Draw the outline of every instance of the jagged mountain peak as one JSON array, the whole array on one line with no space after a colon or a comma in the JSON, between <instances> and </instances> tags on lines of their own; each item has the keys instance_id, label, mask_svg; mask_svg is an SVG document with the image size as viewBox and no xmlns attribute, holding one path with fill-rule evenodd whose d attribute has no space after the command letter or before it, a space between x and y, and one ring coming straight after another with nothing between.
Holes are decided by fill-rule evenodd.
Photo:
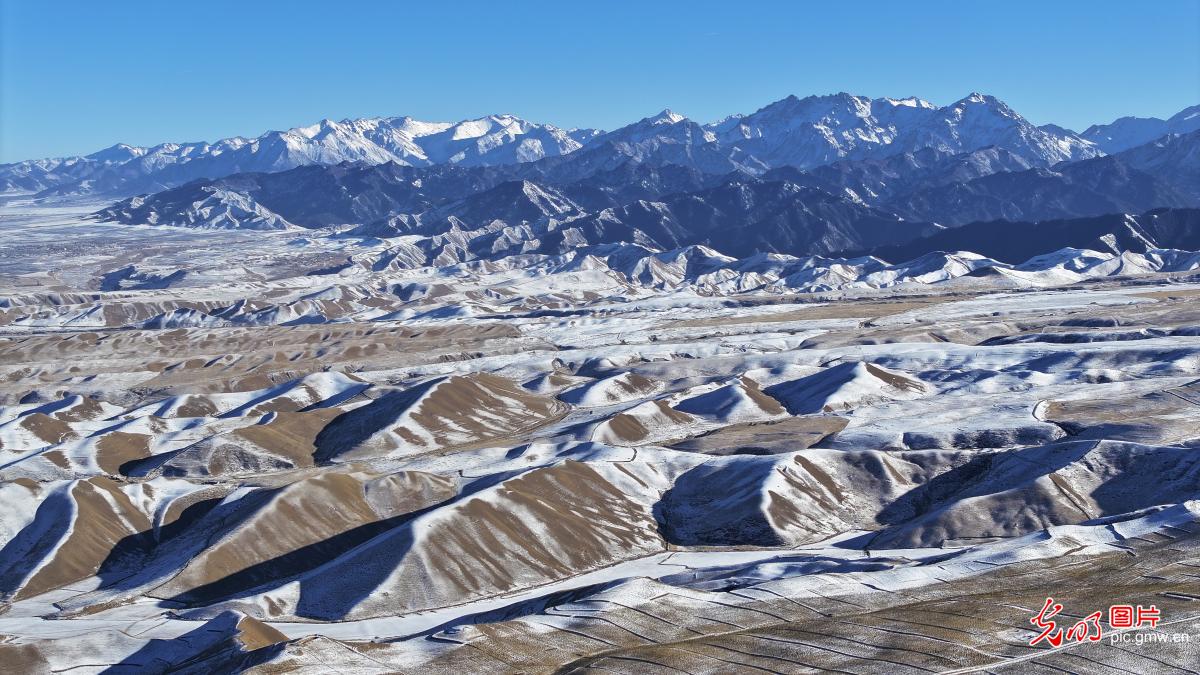
<instances>
[{"instance_id":1,"label":"jagged mountain peak","mask_svg":"<svg viewBox=\"0 0 1200 675\"><path fill-rule=\"evenodd\" d=\"M118 143L111 146L86 156L87 159L91 159L103 162L121 162L143 156L147 152L146 148L132 146L124 143Z\"/></svg>"},{"instance_id":2,"label":"jagged mountain peak","mask_svg":"<svg viewBox=\"0 0 1200 675\"><path fill-rule=\"evenodd\" d=\"M497 127L504 129L510 128L523 129L529 126L524 121L511 115L490 115L479 118L461 121L451 126L453 133L453 138L457 140L476 138L480 137L490 132Z\"/></svg>"},{"instance_id":3,"label":"jagged mountain peak","mask_svg":"<svg viewBox=\"0 0 1200 675\"><path fill-rule=\"evenodd\" d=\"M950 111L955 112L960 111L964 113L985 110L1000 116L1023 120L1025 120L1006 103L995 96L978 92L973 92L945 107Z\"/></svg>"},{"instance_id":4,"label":"jagged mountain peak","mask_svg":"<svg viewBox=\"0 0 1200 675\"><path fill-rule=\"evenodd\" d=\"M657 114L642 119L640 123L651 125L670 125L677 124L681 122L688 121L688 117L675 112L669 108L665 108Z\"/></svg>"},{"instance_id":5,"label":"jagged mountain peak","mask_svg":"<svg viewBox=\"0 0 1200 675\"><path fill-rule=\"evenodd\" d=\"M883 98L878 100L896 107L918 108L925 109L936 109L936 105L928 101L915 96L910 96L901 99L889 98Z\"/></svg>"},{"instance_id":6,"label":"jagged mountain peak","mask_svg":"<svg viewBox=\"0 0 1200 675\"><path fill-rule=\"evenodd\" d=\"M656 166L672 164L693 168L712 174L723 174L738 168L738 164L730 158L728 148L720 146L716 135L709 129L669 109L607 133L596 136L588 145L588 151L579 160L586 165L596 164L610 170L624 161L631 160Z\"/></svg>"},{"instance_id":7,"label":"jagged mountain peak","mask_svg":"<svg viewBox=\"0 0 1200 675\"><path fill-rule=\"evenodd\" d=\"M993 104L1001 102L996 97L977 91L973 91L968 94L958 101L957 103L984 103Z\"/></svg>"},{"instance_id":8,"label":"jagged mountain peak","mask_svg":"<svg viewBox=\"0 0 1200 675\"><path fill-rule=\"evenodd\" d=\"M952 155L994 145L1016 153L1034 164L1047 165L1068 159L1083 159L1100 153L1087 142L1070 132L1036 128L995 96L975 92L943 108L913 96L905 99L875 99L841 92L833 94L803 97L789 96L742 117L731 117L709 126L723 143L734 147L738 157L752 158L769 167L789 165L807 169L843 160L859 160L933 148Z\"/></svg>"},{"instance_id":9,"label":"jagged mountain peak","mask_svg":"<svg viewBox=\"0 0 1200 675\"><path fill-rule=\"evenodd\" d=\"M764 106L747 117L770 115L786 115L793 114L808 115L841 109L849 109L860 114L869 114L871 105L871 99L850 94L846 92L839 92L833 94L799 97L793 94Z\"/></svg>"},{"instance_id":10,"label":"jagged mountain peak","mask_svg":"<svg viewBox=\"0 0 1200 675\"><path fill-rule=\"evenodd\" d=\"M973 92L965 97L943 108L932 111L928 119L908 130L901 142L910 147L930 146L951 152L962 152L993 145L1006 149L1037 165L1051 165L1063 161L1086 159L1103 154L1102 150L1089 141L1065 130L1035 126L1003 101L993 96L977 92Z\"/></svg>"}]
</instances>

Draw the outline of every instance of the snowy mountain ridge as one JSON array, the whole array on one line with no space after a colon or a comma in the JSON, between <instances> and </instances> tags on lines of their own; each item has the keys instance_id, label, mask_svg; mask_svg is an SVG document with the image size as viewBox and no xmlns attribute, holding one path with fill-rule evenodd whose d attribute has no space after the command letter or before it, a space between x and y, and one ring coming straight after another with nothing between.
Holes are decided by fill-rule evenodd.
<instances>
[{"instance_id":1,"label":"snowy mountain ridge","mask_svg":"<svg viewBox=\"0 0 1200 675\"><path fill-rule=\"evenodd\" d=\"M1185 109L1165 120L1157 118L1122 117L1109 124L1091 126L1079 135L1092 143L1107 153L1116 153L1141 145L1170 134L1185 134L1200 129L1200 105L1195 105Z\"/></svg>"},{"instance_id":2,"label":"snowy mountain ridge","mask_svg":"<svg viewBox=\"0 0 1200 675\"><path fill-rule=\"evenodd\" d=\"M393 163L418 167L448 164L475 166L524 162L572 152L596 134L593 130L567 130L527 121L512 115L492 115L456 123L426 122L407 117L349 119L338 122L326 119L312 125L268 132L254 138L234 137L211 143L165 143L147 148L118 144L84 157L36 160L0 166L0 191L39 191L58 188L60 192L121 193L155 191L201 178L216 178L238 173L279 171L307 165L332 165L347 161L371 164Z\"/></svg>"},{"instance_id":3,"label":"snowy mountain ridge","mask_svg":"<svg viewBox=\"0 0 1200 675\"><path fill-rule=\"evenodd\" d=\"M711 174L739 170L754 174L784 166L809 169L847 160L877 159L929 149L945 153L965 153L989 147L1000 148L1034 167L1084 159L1116 151L1094 127L1081 135L1054 125L1035 126L1000 99L976 92L943 107L919 98L873 98L839 93L801 98L789 96L748 114L734 114L712 123L699 123L669 109L607 133L591 129L570 129L528 121L513 115L494 115L452 123L423 121L405 116L322 121L282 131L270 131L253 138L233 137L210 143L165 143L148 148L119 144L82 157L30 160L0 166L0 192L47 193L43 196L88 194L131 195L174 187L199 178L214 179L237 173L279 171L301 166L356 162L421 167L456 165L472 167L560 161L568 154L582 166L612 168L630 160L655 166L675 164ZM1163 133L1188 131L1200 118L1183 111Z\"/></svg>"}]
</instances>

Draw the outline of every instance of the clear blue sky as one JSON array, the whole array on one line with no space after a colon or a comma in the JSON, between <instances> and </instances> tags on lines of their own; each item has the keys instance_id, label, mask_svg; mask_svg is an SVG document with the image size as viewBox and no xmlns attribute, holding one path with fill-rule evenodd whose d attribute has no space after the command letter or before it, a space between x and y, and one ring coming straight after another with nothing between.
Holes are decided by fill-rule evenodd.
<instances>
[{"instance_id":1,"label":"clear blue sky","mask_svg":"<svg viewBox=\"0 0 1200 675\"><path fill-rule=\"evenodd\" d=\"M211 140L310 123L319 119L406 114L425 119L456 120L500 111L566 126L613 128L668 107L703 122L756 108L785 96L844 91L873 96L917 95L943 105L976 90L997 95L1036 123L1053 122L1078 129L1123 115L1167 116L1200 100L1200 0L1091 1L773 2L734 1L559 2L407 2L111 1L0 0L0 161L91 152L119 141L145 145L165 141Z\"/></svg>"}]
</instances>

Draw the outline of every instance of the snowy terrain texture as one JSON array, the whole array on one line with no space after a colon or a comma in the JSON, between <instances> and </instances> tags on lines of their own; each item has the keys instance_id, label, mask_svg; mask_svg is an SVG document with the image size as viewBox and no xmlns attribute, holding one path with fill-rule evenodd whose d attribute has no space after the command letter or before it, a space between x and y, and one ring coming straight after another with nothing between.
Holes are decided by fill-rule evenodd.
<instances>
[{"instance_id":1,"label":"snowy terrain texture","mask_svg":"<svg viewBox=\"0 0 1200 675\"><path fill-rule=\"evenodd\" d=\"M1079 133L1030 123L996 98L975 93L949 105L841 95L787 99L709 124L667 110L613 131L565 129L502 115L455 123L425 123L405 117L334 122L218 142L111 148L92 155L0 166L0 575L0 672L276 673L1193 672L1200 628L1200 127L1194 107L1166 120L1126 118ZM1033 617L1051 595L1073 621L1114 604L1156 606L1158 627L1125 629L1130 640L1034 645ZM1192 641L1143 642L1134 636L1186 634Z\"/></svg>"}]
</instances>

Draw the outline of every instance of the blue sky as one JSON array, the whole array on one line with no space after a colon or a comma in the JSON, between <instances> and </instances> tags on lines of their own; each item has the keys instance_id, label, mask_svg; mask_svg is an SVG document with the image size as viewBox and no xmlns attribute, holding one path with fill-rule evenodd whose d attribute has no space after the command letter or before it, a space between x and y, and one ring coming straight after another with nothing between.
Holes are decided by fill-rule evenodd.
<instances>
[{"instance_id":1,"label":"blue sky","mask_svg":"<svg viewBox=\"0 0 1200 675\"><path fill-rule=\"evenodd\" d=\"M567 126L614 128L667 107L701 121L755 109L785 96L844 91L873 96L917 95L943 105L976 90L997 95L1036 123L1054 122L1078 129L1126 114L1165 117L1200 100L1200 0L1004 2L706 2L521 2L233 2L0 0L0 161L91 152L119 141L145 145L165 141L211 140L310 123L319 119L406 114L425 119L457 120L500 111Z\"/></svg>"}]
</instances>

